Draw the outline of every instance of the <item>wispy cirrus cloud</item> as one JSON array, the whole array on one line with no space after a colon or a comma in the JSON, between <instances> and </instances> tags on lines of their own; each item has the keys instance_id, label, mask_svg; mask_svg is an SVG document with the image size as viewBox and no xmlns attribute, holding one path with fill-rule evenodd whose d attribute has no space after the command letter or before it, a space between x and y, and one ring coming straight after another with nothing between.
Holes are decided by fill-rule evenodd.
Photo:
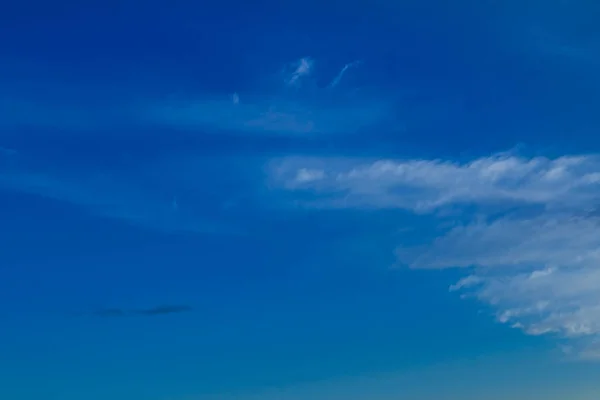
<instances>
[{"instance_id":1,"label":"wispy cirrus cloud","mask_svg":"<svg viewBox=\"0 0 600 400\"><path fill-rule=\"evenodd\" d=\"M376 90L366 91L348 87L343 88L321 87L316 83L320 79L316 61L310 57L303 57L250 80L263 83L232 93L230 88L223 85L222 90L175 95L177 88L169 95L168 87L160 89L161 94L157 94L153 88L119 85L99 87L89 82L85 88L60 82L38 82L47 89L39 93L25 90L30 83L18 82L10 85L0 97L0 138L4 135L10 135L13 129L46 128L89 135L120 128L133 132L150 128L163 128L193 130L201 134L225 132L245 134L294 135L352 133L374 126L391 117L394 104L383 92ZM345 66L336 79L338 83L345 71L355 64L351 63ZM48 92L57 93L49 98Z\"/></svg>"},{"instance_id":2,"label":"wispy cirrus cloud","mask_svg":"<svg viewBox=\"0 0 600 400\"><path fill-rule=\"evenodd\" d=\"M139 119L144 123L155 124L188 129L225 130L234 132L288 135L327 134L336 133L353 133L377 125L392 115L393 103L384 97L363 93L357 94L345 89L334 90L348 69L358 65L358 62L348 63L339 73L328 87L319 87L312 78L310 86L304 84L318 73L315 60L309 57L303 57L283 68L283 80L271 87L259 88L247 93L235 93L232 98L230 94L221 96L215 95L151 103L140 107Z\"/></svg>"},{"instance_id":3,"label":"wispy cirrus cloud","mask_svg":"<svg viewBox=\"0 0 600 400\"><path fill-rule=\"evenodd\" d=\"M302 194L302 199L310 198L304 205L325 208L399 208L413 212L437 215L441 222L453 225L438 236L425 241L419 246L399 246L397 252L399 263L415 268L463 268L468 274L450 288L490 305L495 311L497 320L532 335L553 334L568 341L569 346L579 358L600 358L600 247L600 217L596 214L600 203L600 163L597 155L580 155L556 157L523 157L509 152L462 162L436 159L381 160L303 158L287 158L273 162L269 168L271 184L288 192ZM451 218L437 212L448 207L455 208Z\"/></svg>"},{"instance_id":4,"label":"wispy cirrus cloud","mask_svg":"<svg viewBox=\"0 0 600 400\"><path fill-rule=\"evenodd\" d=\"M291 86L299 86L303 77L309 76L313 69L314 64L314 60L309 57L304 57L292 64L292 72L286 77L285 81L286 85Z\"/></svg>"},{"instance_id":5,"label":"wispy cirrus cloud","mask_svg":"<svg viewBox=\"0 0 600 400\"><path fill-rule=\"evenodd\" d=\"M234 225L216 216L223 211L223 205L228 198L226 193L215 199L208 199L203 182L210 181L207 164L212 160L194 159L164 160L130 169L101 167L89 168L71 168L67 166L57 167L50 164L19 160L0 170L0 189L49 199L67 204L93 216L114 219L136 226L164 232L192 232L206 234L236 234L240 232ZM190 170L194 171L194 179L190 178Z\"/></svg>"},{"instance_id":6,"label":"wispy cirrus cloud","mask_svg":"<svg viewBox=\"0 0 600 400\"><path fill-rule=\"evenodd\" d=\"M293 99L284 95L260 96L247 94L235 96L231 101L231 97L196 99L153 104L143 108L138 120L143 124L173 127L181 129L192 130L202 129L204 133L216 131L227 131L232 133L282 135L337 134L355 133L385 121L390 115L391 105L380 99L372 98L346 98L340 97L331 102L329 98L304 100Z\"/></svg>"},{"instance_id":7,"label":"wispy cirrus cloud","mask_svg":"<svg viewBox=\"0 0 600 400\"><path fill-rule=\"evenodd\" d=\"M329 85L330 88L333 88L340 84L341 81L346 72L351 68L353 68L359 66L362 62L359 60L349 63L344 65L344 66L336 76L331 82Z\"/></svg>"}]
</instances>

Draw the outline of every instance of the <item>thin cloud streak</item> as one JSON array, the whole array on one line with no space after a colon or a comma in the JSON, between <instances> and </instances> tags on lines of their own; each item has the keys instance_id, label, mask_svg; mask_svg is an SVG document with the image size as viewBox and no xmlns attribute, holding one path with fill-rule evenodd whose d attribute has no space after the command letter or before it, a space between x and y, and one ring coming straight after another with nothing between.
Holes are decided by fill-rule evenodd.
<instances>
[{"instance_id":1,"label":"thin cloud streak","mask_svg":"<svg viewBox=\"0 0 600 400\"><path fill-rule=\"evenodd\" d=\"M237 235L241 233L236 225L215 217L217 204L204 202L204 207L194 204L187 203L176 195L180 193L188 193L202 190L200 181L192 182L186 181L176 185L173 181L182 181L189 173L189 169L194 169L197 178L202 176L208 179L212 176L206 166L206 162L201 159L174 160L170 159L147 165L143 168L117 172L108 168L87 170L83 169L75 170L67 168L50 168L48 164L38 165L31 163L12 163L10 167L0 170L0 188L17 193L38 196L71 205L93 216L112 219L139 227L168 233L183 232L205 234L214 234ZM175 208L173 198L177 199ZM152 182L149 186L146 182Z\"/></svg>"},{"instance_id":2,"label":"thin cloud streak","mask_svg":"<svg viewBox=\"0 0 600 400\"><path fill-rule=\"evenodd\" d=\"M352 62L345 65L338 74L332 81L329 85L329 88L333 88L337 86L341 81L348 69L359 66L362 62L359 60Z\"/></svg>"},{"instance_id":3,"label":"thin cloud streak","mask_svg":"<svg viewBox=\"0 0 600 400\"><path fill-rule=\"evenodd\" d=\"M291 86L298 86L302 78L311 74L314 64L314 60L309 57L303 57L295 63L294 69L290 76L285 80L286 85Z\"/></svg>"}]
</instances>

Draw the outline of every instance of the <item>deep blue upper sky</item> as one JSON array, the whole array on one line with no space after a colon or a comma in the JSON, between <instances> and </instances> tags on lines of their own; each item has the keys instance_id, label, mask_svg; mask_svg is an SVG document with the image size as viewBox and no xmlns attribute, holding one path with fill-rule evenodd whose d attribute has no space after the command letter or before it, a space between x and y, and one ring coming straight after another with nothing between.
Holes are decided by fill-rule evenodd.
<instances>
[{"instance_id":1,"label":"deep blue upper sky","mask_svg":"<svg viewBox=\"0 0 600 400\"><path fill-rule=\"evenodd\" d=\"M256 2L62 1L52 3L28 0L0 6L0 320L0 397L13 399L86 400L107 399L182 400L207 399L278 400L506 399L597 399L600 352L600 239L597 233L600 197L600 7L596 1L461 1Z\"/></svg>"}]
</instances>

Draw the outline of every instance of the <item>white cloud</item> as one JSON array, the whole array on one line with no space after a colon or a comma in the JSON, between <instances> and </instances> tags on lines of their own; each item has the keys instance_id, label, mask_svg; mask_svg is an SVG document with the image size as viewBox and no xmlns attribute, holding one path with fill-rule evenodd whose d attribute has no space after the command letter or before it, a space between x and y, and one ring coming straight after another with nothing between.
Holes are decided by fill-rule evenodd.
<instances>
[{"instance_id":1,"label":"white cloud","mask_svg":"<svg viewBox=\"0 0 600 400\"><path fill-rule=\"evenodd\" d=\"M378 208L400 208L421 213L434 213L444 207L454 207L456 221L443 234L419 246L401 247L397 250L398 261L413 268L465 268L468 275L450 288L487 304L495 310L497 320L532 335L552 334L567 340L577 358L600 359L600 217L597 212L600 201L600 163L597 155L528 158L506 153L461 163L441 160L378 160L290 158L274 162L270 178L284 190L310 192L315 200L310 204L321 207ZM469 206L477 206L474 214Z\"/></svg>"},{"instance_id":2,"label":"white cloud","mask_svg":"<svg viewBox=\"0 0 600 400\"><path fill-rule=\"evenodd\" d=\"M600 360L600 273L598 250L597 246L587 249L586 254L595 253L585 263L578 259L575 253L573 263L559 265L553 262L554 267L543 266L536 269L505 268L490 270L481 267L474 269L473 274L464 279L451 288L472 296L492 306L496 311L497 320L532 335L552 334L569 340L570 348L576 350L575 357ZM553 253L552 248L546 248L548 259ZM568 243L558 253L564 253Z\"/></svg>"},{"instance_id":3,"label":"white cloud","mask_svg":"<svg viewBox=\"0 0 600 400\"><path fill-rule=\"evenodd\" d=\"M449 289L470 294L496 308L498 321L523 329L530 334L556 333L566 337L597 335L600 339L600 242L600 220L596 218L565 216L542 215L529 219L513 219L508 217L492 222L477 222L455 228L426 247L399 251L401 260L416 268L473 267L471 274L454 285Z\"/></svg>"},{"instance_id":4,"label":"white cloud","mask_svg":"<svg viewBox=\"0 0 600 400\"><path fill-rule=\"evenodd\" d=\"M443 236L438 238L424 249L413 249L412 253L408 250L400 252L405 262L416 268L468 267L472 266L491 267L537 267L550 268L567 266L572 268L596 265L600 268L600 220L587 216L574 216L570 214L546 213L528 219L516 216L510 216L490 221L482 220L454 227Z\"/></svg>"},{"instance_id":5,"label":"white cloud","mask_svg":"<svg viewBox=\"0 0 600 400\"><path fill-rule=\"evenodd\" d=\"M361 207L403 208L423 212L454 204L511 202L560 206L570 206L589 205L600 198L600 159L596 156L568 156L556 158L535 157L527 158L509 154L499 154L462 163L448 161L416 159L408 160L381 160L371 161L344 159L288 158L274 164L272 178L285 189L312 191L315 195L328 194L329 201L319 205L334 207ZM296 179L298 171L304 168L314 170L321 169L320 179L303 182Z\"/></svg>"},{"instance_id":6,"label":"white cloud","mask_svg":"<svg viewBox=\"0 0 600 400\"><path fill-rule=\"evenodd\" d=\"M297 182L302 183L317 181L321 179L323 179L324 175L323 171L319 170L310 170L305 168L301 168L297 173L296 178L295 178Z\"/></svg>"}]
</instances>

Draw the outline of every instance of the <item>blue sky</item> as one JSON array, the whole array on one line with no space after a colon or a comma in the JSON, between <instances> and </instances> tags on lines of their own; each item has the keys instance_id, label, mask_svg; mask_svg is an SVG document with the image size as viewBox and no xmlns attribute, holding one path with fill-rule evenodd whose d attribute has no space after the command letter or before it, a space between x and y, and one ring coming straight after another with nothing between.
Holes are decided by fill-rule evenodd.
<instances>
[{"instance_id":1,"label":"blue sky","mask_svg":"<svg viewBox=\"0 0 600 400\"><path fill-rule=\"evenodd\" d=\"M173 3L153 1L23 2L3 6L0 20L0 202L0 397L14 399L272 400L595 399L600 395L600 241L598 233L600 194L600 4L594 1L411 1L329 2L221 1L212 5L184 0Z\"/></svg>"}]
</instances>

